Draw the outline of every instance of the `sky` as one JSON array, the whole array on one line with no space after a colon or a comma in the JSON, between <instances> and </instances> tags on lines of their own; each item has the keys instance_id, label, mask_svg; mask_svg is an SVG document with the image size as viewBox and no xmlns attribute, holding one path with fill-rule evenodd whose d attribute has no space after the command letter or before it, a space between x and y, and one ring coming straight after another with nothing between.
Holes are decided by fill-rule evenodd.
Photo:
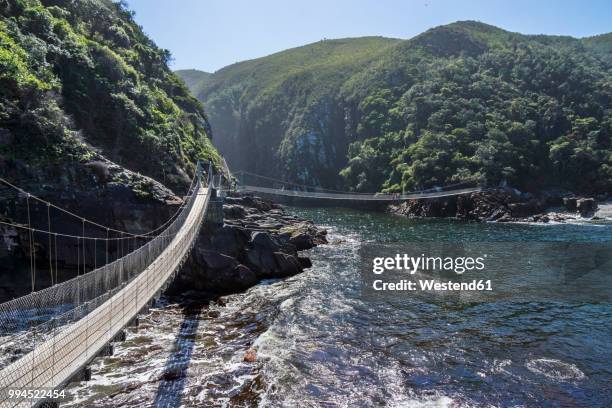
<instances>
[{"instance_id":1,"label":"sky","mask_svg":"<svg viewBox=\"0 0 612 408\"><path fill-rule=\"evenodd\" d=\"M173 55L172 70L193 68L211 72L233 63L263 56L323 39L368 36L372 35L408 39L430 28L460 20L476 20L497 26L507 30L529 34L549 34L585 37L612 31L612 0L374 0L127 0L129 8L136 12L135 19L158 46L170 50Z\"/></svg>"}]
</instances>

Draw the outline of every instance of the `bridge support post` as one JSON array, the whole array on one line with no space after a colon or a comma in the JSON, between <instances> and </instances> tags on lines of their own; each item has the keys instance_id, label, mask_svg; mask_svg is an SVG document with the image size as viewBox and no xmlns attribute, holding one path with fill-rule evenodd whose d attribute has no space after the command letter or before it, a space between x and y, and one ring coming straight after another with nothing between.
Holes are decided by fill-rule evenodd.
<instances>
[{"instance_id":1,"label":"bridge support post","mask_svg":"<svg viewBox=\"0 0 612 408\"><path fill-rule=\"evenodd\" d=\"M139 319L137 315L136 317L135 317L127 323L126 327L138 327L139 325Z\"/></svg>"}]
</instances>

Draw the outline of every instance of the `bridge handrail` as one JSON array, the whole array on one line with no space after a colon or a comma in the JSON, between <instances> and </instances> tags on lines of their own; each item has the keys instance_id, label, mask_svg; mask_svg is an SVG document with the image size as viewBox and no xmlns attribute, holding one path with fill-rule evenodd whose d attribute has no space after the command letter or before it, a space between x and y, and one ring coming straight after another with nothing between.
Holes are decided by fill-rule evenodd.
<instances>
[{"instance_id":1,"label":"bridge handrail","mask_svg":"<svg viewBox=\"0 0 612 408\"><path fill-rule=\"evenodd\" d=\"M260 185L256 186L246 183L242 178L240 184L251 187L266 188L270 188L282 191L296 191L308 193L342 195L348 195L361 197L382 196L388 195L393 197L395 193L384 193L378 192L374 193L368 192L346 191L327 188L319 186L302 184L283 180L274 177L266 176L243 170L238 170L236 174L251 176L271 182L283 186L283 188L273 187L264 187ZM467 179L442 186L426 189L418 190L402 193L399 197L411 197L415 194L420 194L444 191L451 189L455 190L460 186L470 186L475 188L479 183L479 179L475 178ZM290 186L287 188L284 186Z\"/></svg>"},{"instance_id":2,"label":"bridge handrail","mask_svg":"<svg viewBox=\"0 0 612 408\"><path fill-rule=\"evenodd\" d=\"M66 320L66 316L73 316L80 319L81 314L72 311L82 310L79 306L96 298L130 280L162 252L164 246L178 232L194 203L195 195L202 183L201 176L202 168L199 161L189 189L189 195L184 198L183 204L168 221L156 229L161 232L155 237L147 237L150 241L129 253L113 261L91 271L77 276L61 283L25 295L0 304L0 348L7 343L11 343L18 339L20 332L27 336L31 333L44 334L49 319L54 318ZM133 239L146 237L131 235ZM211 172L209 167L207 175L210 179ZM123 243L120 244L123 252Z\"/></svg>"}]
</instances>

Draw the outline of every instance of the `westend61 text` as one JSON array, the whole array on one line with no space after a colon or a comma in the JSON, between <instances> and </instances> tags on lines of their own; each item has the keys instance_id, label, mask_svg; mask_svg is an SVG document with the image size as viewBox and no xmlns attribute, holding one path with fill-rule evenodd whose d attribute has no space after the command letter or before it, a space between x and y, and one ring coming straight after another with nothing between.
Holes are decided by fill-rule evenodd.
<instances>
[{"instance_id":1,"label":"westend61 text","mask_svg":"<svg viewBox=\"0 0 612 408\"><path fill-rule=\"evenodd\" d=\"M474 280L467 282L455 282L449 281L445 282L441 282L431 279L427 280L420 280L416 281L406 280L401 280L397 282L385 282L381 280L374 280L372 286L375 291L414 291L418 290L425 291L493 291L491 280Z\"/></svg>"}]
</instances>

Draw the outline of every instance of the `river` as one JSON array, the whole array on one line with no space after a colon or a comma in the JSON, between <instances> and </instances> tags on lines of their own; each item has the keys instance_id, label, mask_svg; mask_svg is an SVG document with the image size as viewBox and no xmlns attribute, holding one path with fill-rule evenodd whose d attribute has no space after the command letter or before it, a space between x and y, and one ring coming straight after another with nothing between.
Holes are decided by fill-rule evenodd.
<instances>
[{"instance_id":1,"label":"river","mask_svg":"<svg viewBox=\"0 0 612 408\"><path fill-rule=\"evenodd\" d=\"M134 406L391 407L447 407L531 406L608 407L612 400L612 307L609 302L522 302L494 301L465 304L449 304L408 296L400 301L370 302L360 297L359 250L365 242L445 241L524 241L612 242L612 224L573 223L552 225L469 223L452 220L412 220L390 215L345 210L293 208L293 212L329 229L329 243L308 251L314 266L303 273L285 280L263 282L250 290L211 302L188 298L167 298L140 319L140 326L128 329L127 341L115 344L115 355L94 360L91 381L71 385L67 390L75 397L67 406ZM245 351L253 345L258 350L256 363L243 362Z\"/></svg>"}]
</instances>

